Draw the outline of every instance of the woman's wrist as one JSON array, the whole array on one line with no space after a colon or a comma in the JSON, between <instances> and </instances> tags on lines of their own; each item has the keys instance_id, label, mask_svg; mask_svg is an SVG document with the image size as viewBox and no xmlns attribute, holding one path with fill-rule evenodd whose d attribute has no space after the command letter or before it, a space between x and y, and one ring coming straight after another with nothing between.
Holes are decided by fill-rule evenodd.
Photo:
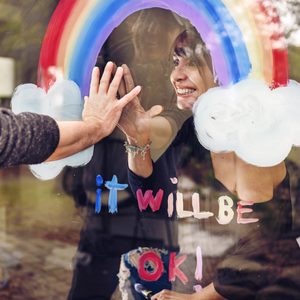
<instances>
[{"instance_id":1,"label":"woman's wrist","mask_svg":"<svg viewBox=\"0 0 300 300\"><path fill-rule=\"evenodd\" d=\"M147 154L149 154L150 150L151 141L147 141L149 142L141 146L137 146L129 143L127 142L124 143L124 146L126 150L126 153L131 154L133 157L134 158L137 156L141 156L144 161L145 159Z\"/></svg>"},{"instance_id":2,"label":"woman's wrist","mask_svg":"<svg viewBox=\"0 0 300 300\"><path fill-rule=\"evenodd\" d=\"M132 137L126 136L128 144L133 146L142 147L146 145L147 144L151 143L150 140L150 139L149 135L146 135L142 136Z\"/></svg>"},{"instance_id":3,"label":"woman's wrist","mask_svg":"<svg viewBox=\"0 0 300 300\"><path fill-rule=\"evenodd\" d=\"M153 167L151 158L150 153L150 146L151 142L149 138L144 137L142 138L137 139L127 138L128 142L124 144L126 151L128 154L128 165L130 170L137 175L145 178L149 177L152 173L153 171Z\"/></svg>"}]
</instances>

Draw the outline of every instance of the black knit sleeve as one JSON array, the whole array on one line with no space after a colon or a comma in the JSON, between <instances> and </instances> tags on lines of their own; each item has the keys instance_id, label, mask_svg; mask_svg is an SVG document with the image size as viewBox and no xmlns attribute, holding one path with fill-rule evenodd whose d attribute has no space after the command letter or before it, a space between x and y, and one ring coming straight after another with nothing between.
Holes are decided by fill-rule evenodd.
<instances>
[{"instance_id":1,"label":"black knit sleeve","mask_svg":"<svg viewBox=\"0 0 300 300\"><path fill-rule=\"evenodd\" d=\"M5 167L20 164L34 164L43 162L53 153L57 146L59 141L59 129L55 120L48 116L31 113L23 113L16 115L9 110L5 109L0 109L0 167Z\"/></svg>"}]
</instances>

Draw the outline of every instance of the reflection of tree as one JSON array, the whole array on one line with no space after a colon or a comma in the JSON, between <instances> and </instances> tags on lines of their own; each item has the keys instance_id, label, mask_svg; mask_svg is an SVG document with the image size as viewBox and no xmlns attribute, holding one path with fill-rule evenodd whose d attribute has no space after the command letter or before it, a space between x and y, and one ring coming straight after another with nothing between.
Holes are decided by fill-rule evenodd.
<instances>
[{"instance_id":1,"label":"reflection of tree","mask_svg":"<svg viewBox=\"0 0 300 300\"><path fill-rule=\"evenodd\" d=\"M33 0L28 0L24 1L20 0L0 0L0 40L1 44L0 51L0 56L11 57L16 60L16 77L17 83L26 82L35 82L40 48L48 21L58 1L59 0L45 0L41 1Z\"/></svg>"},{"instance_id":2,"label":"reflection of tree","mask_svg":"<svg viewBox=\"0 0 300 300\"><path fill-rule=\"evenodd\" d=\"M284 1L280 0L273 0L276 5L280 14L282 23L283 23L284 30L289 42L289 44L300 46L300 4L299 0L288 0Z\"/></svg>"},{"instance_id":3,"label":"reflection of tree","mask_svg":"<svg viewBox=\"0 0 300 300\"><path fill-rule=\"evenodd\" d=\"M290 78L291 78L300 82L300 71L299 73L300 67L300 47L290 46L289 49L289 56L290 74Z\"/></svg>"},{"instance_id":4,"label":"reflection of tree","mask_svg":"<svg viewBox=\"0 0 300 300\"><path fill-rule=\"evenodd\" d=\"M293 14L295 23L293 24L292 28L289 28L289 30L288 35L292 34L294 31L298 31L298 34L300 34L299 29L300 31L300 4L299 0L288 0L287 2L289 10L292 14Z\"/></svg>"}]
</instances>

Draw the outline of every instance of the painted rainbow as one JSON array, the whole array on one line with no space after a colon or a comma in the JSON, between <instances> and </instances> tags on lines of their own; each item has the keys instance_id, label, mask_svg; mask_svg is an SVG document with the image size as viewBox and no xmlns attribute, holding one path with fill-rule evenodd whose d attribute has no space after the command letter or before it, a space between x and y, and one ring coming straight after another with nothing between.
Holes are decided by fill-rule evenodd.
<instances>
[{"instance_id":1,"label":"painted rainbow","mask_svg":"<svg viewBox=\"0 0 300 300\"><path fill-rule=\"evenodd\" d=\"M38 74L38 84L46 90L60 77L75 81L81 89L82 95L88 94L91 71L96 62L99 51L110 34L126 17L135 12L143 9L155 7L168 9L189 20L198 30L211 53L215 71L221 85L233 84L249 77L263 79L272 87L285 86L288 80L288 59L286 43L281 29L279 17L271 1L259 0L61 0L51 18L41 49Z\"/></svg>"}]
</instances>

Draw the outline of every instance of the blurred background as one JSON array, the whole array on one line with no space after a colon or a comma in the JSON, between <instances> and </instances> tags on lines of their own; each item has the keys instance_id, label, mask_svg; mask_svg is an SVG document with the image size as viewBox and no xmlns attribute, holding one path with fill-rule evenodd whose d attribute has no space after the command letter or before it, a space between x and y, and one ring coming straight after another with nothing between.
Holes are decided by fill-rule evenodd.
<instances>
[{"instance_id":1,"label":"blurred background","mask_svg":"<svg viewBox=\"0 0 300 300\"><path fill-rule=\"evenodd\" d=\"M57 179L44 182L36 179L25 166L11 168L0 171L0 299L66 299L72 284L75 293L80 294L81 286L72 281L74 269L78 273L77 260L89 260L91 253L85 249L86 244L98 243L102 244L113 243L114 249L101 254L102 263L96 264L101 270L99 285L103 290L103 296L96 299L109 299L117 283L117 273L120 254L134 246L138 246L142 235L135 231L138 220L135 207L129 208L134 202L130 194L122 195L120 204L123 210L123 217L129 225L131 234L122 231L124 224L116 219L121 215L111 216L104 212L99 216L91 215L96 188L94 175L101 174L108 181L114 173L125 175L126 171L120 164L125 157L118 148L123 146L120 132L115 132L111 138L96 146L96 152L92 162L86 168L66 169ZM59 0L0 0L0 106L10 108L10 99L14 89L19 83L36 83L40 47L50 18ZM146 109L150 107L149 100L162 93L169 102L170 107L174 106L172 90L168 85L168 69L161 70L162 77L157 77L152 87L147 82L148 78L141 78L146 70L152 68L154 72L163 67L161 62L166 58L157 61L157 57L151 57L156 51L138 52L132 57L130 49L140 45L133 45L129 34L124 34L141 15L137 14L130 18L113 33L99 57L99 66L105 60L115 57L114 61L119 64L125 62L131 67L136 67L134 76L148 87L144 92L142 101ZM300 2L296 0L278 1L278 7L282 15L289 47L290 77L300 82ZM165 33L174 26L171 37L176 35L182 24L169 12L157 9L151 14L161 21L147 20L160 26L159 32ZM287 162L292 174L293 202L298 205L299 184L300 152L295 148L291 153ZM179 243L186 253L195 252L190 225L180 221ZM181 189L195 190L195 182L188 172L194 162L192 157L190 162L185 162L186 171L182 172ZM173 125L177 130L188 115L182 115L179 119L175 120ZM118 157L117 165L120 170L113 169L111 164L113 157ZM149 42L149 36L142 34L141 44ZM99 235L96 242L94 236L95 225ZM190 150L184 149L185 159L189 156ZM99 284L90 277L90 281L95 285ZM115 55L123 50L124 56ZM160 245L155 240L151 245ZM87 236L89 243L83 243ZM167 49L168 45L158 49ZM77 278L81 276L90 276L77 274ZM119 297L115 292L115 300ZM115 148L112 144L119 144ZM163 35L161 40L166 41Z\"/></svg>"}]
</instances>

